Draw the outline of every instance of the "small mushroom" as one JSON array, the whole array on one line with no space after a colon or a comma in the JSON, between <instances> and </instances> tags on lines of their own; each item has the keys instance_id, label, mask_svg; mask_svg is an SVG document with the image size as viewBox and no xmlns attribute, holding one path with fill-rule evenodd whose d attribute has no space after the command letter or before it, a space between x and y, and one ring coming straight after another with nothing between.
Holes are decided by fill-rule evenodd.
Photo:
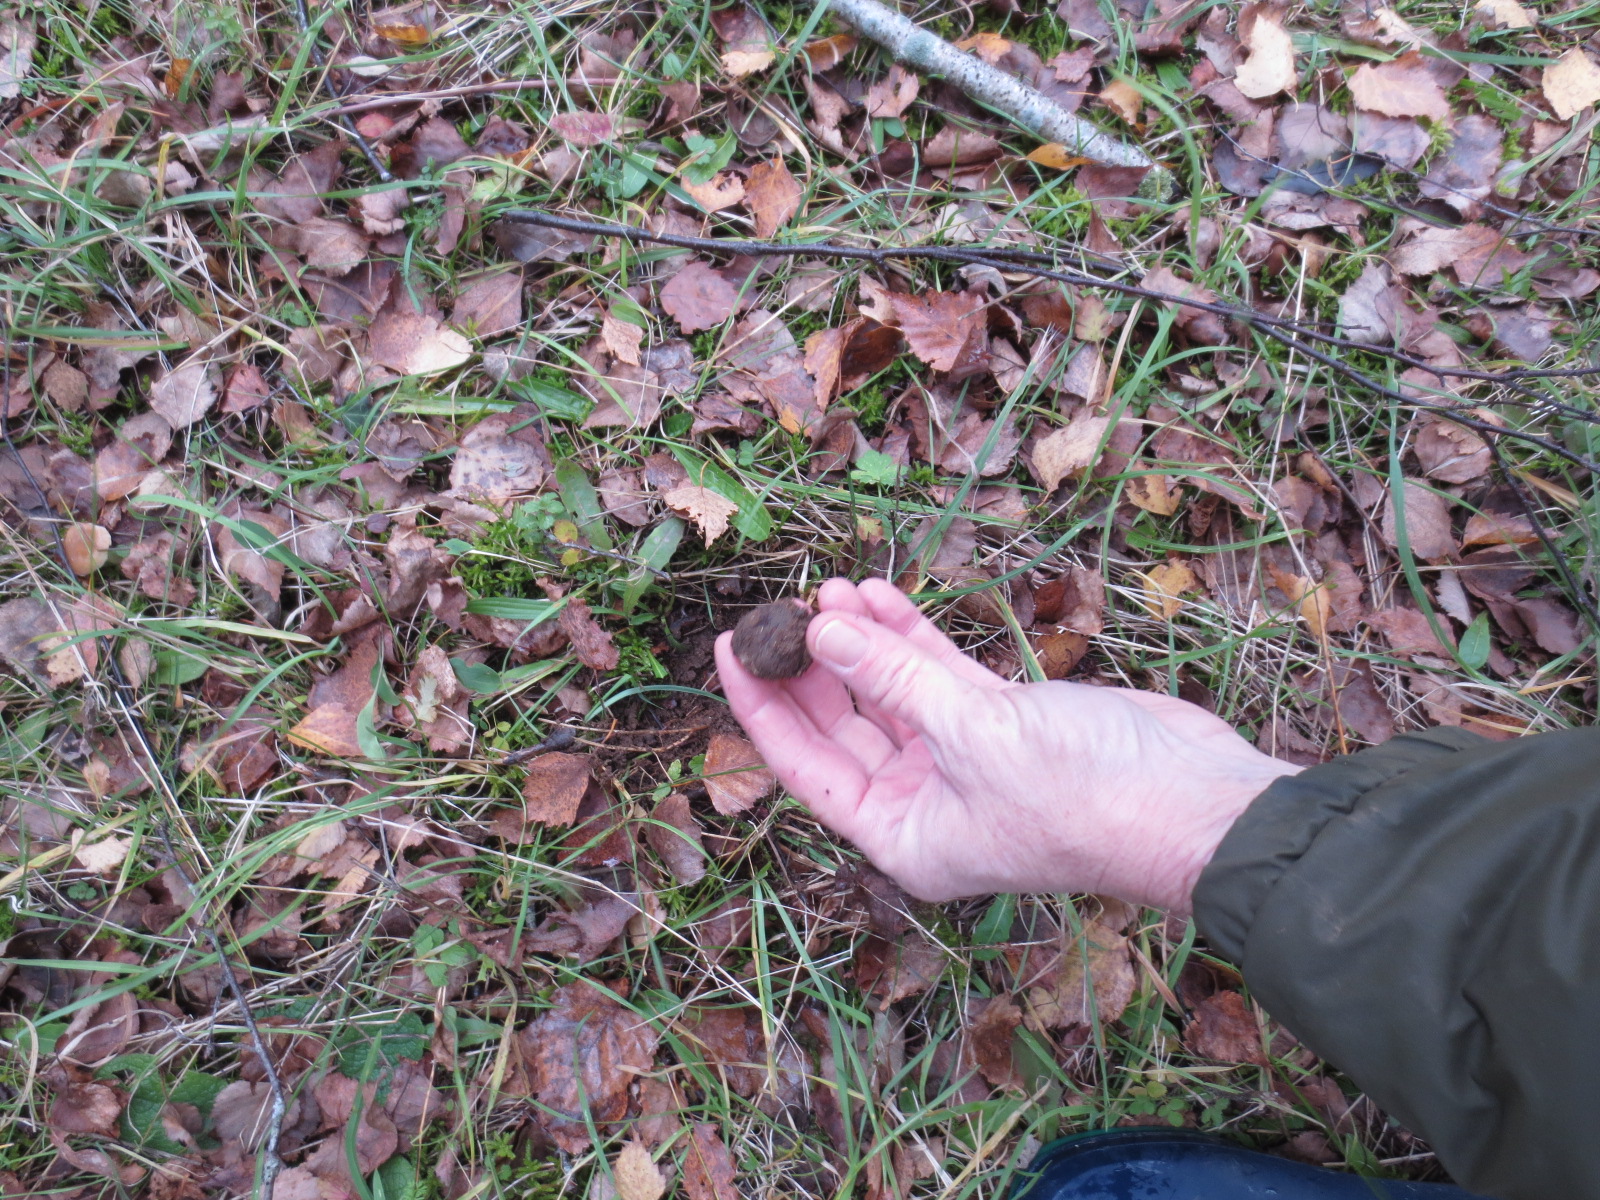
<instances>
[{"instance_id":1,"label":"small mushroom","mask_svg":"<svg viewBox=\"0 0 1600 1200\"><path fill-rule=\"evenodd\" d=\"M732 641L733 652L750 673L762 679L784 679L801 675L812 662L806 644L806 631L813 614L802 601L790 599L762 605L748 612L735 626Z\"/></svg>"}]
</instances>

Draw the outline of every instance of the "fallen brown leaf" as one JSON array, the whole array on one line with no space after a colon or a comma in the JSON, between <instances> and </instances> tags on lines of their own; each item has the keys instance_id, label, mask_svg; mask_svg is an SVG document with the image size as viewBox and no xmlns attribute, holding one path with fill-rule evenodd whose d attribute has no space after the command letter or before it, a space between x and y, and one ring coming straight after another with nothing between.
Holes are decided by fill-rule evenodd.
<instances>
[{"instance_id":1,"label":"fallen brown leaf","mask_svg":"<svg viewBox=\"0 0 1600 1200\"><path fill-rule=\"evenodd\" d=\"M479 338L486 338L517 328L522 322L522 272L515 270L502 270L482 274L471 280L459 293L451 317L451 323Z\"/></svg>"},{"instance_id":2,"label":"fallen brown leaf","mask_svg":"<svg viewBox=\"0 0 1600 1200\"><path fill-rule=\"evenodd\" d=\"M631 1082L652 1067L659 1035L646 1020L623 1007L607 989L588 980L582 978L556 989L550 999L550 1007L521 1031L520 1046L532 1069L538 1101L552 1111L541 1114L541 1122L559 1146L574 1153L586 1150L590 1143L587 1116L603 1129L627 1116Z\"/></svg>"},{"instance_id":3,"label":"fallen brown leaf","mask_svg":"<svg viewBox=\"0 0 1600 1200\"><path fill-rule=\"evenodd\" d=\"M430 645L423 649L401 696L402 703L395 713L396 721L426 738L431 752L443 754L456 753L471 742L474 730L469 715L470 694L460 683L446 651L440 645Z\"/></svg>"},{"instance_id":4,"label":"fallen brown leaf","mask_svg":"<svg viewBox=\"0 0 1600 1200\"><path fill-rule=\"evenodd\" d=\"M1448 121L1452 113L1444 90L1419 52L1410 51L1389 62L1379 64L1363 63L1348 81L1351 95L1358 108L1392 117L1426 117L1439 122Z\"/></svg>"},{"instance_id":5,"label":"fallen brown leaf","mask_svg":"<svg viewBox=\"0 0 1600 1200\"><path fill-rule=\"evenodd\" d=\"M616 668L620 660L620 653L609 633L594 620L589 605L581 600L574 598L568 601L557 618L558 628L566 634L579 661L585 666L598 671L610 671Z\"/></svg>"},{"instance_id":6,"label":"fallen brown leaf","mask_svg":"<svg viewBox=\"0 0 1600 1200\"><path fill-rule=\"evenodd\" d=\"M799 210L804 191L779 154L769 162L758 162L750 171L745 187L744 204L753 217L756 237L762 240L771 239Z\"/></svg>"},{"instance_id":7,"label":"fallen brown leaf","mask_svg":"<svg viewBox=\"0 0 1600 1200\"><path fill-rule=\"evenodd\" d=\"M728 279L705 263L697 260L688 264L676 273L660 291L661 308L675 320L685 333L692 333L721 324L737 310L740 291Z\"/></svg>"},{"instance_id":8,"label":"fallen brown leaf","mask_svg":"<svg viewBox=\"0 0 1600 1200\"><path fill-rule=\"evenodd\" d=\"M461 440L450 474L450 494L466 499L500 501L538 491L548 478L551 466L543 441L533 426L538 411L530 406L520 406L510 412L492 414L475 425Z\"/></svg>"},{"instance_id":9,"label":"fallen brown leaf","mask_svg":"<svg viewBox=\"0 0 1600 1200\"><path fill-rule=\"evenodd\" d=\"M1143 575L1149 586L1146 595L1146 606L1156 615L1168 620L1175 618L1183 605L1183 596L1190 592L1200 590L1200 581L1188 564L1173 560L1154 567Z\"/></svg>"},{"instance_id":10,"label":"fallen brown leaf","mask_svg":"<svg viewBox=\"0 0 1600 1200\"><path fill-rule=\"evenodd\" d=\"M959 293L935 291L919 297L892 292L888 297L893 313L893 323L898 324L914 354L934 369L961 379L980 370L987 364L987 301L981 293L975 290Z\"/></svg>"},{"instance_id":11,"label":"fallen brown leaf","mask_svg":"<svg viewBox=\"0 0 1600 1200\"><path fill-rule=\"evenodd\" d=\"M380 313L368 331L368 346L372 361L404 375L431 375L455 368L467 362L473 353L471 343L459 333L445 327L434 317L420 313L389 308Z\"/></svg>"},{"instance_id":12,"label":"fallen brown leaf","mask_svg":"<svg viewBox=\"0 0 1600 1200\"><path fill-rule=\"evenodd\" d=\"M1198 1057L1224 1063L1268 1066L1268 1061L1262 1049L1262 1038L1255 1017L1239 993L1232 991L1219 991L1203 998L1192 1006L1193 1017L1183 1030L1184 1047Z\"/></svg>"},{"instance_id":13,"label":"fallen brown leaf","mask_svg":"<svg viewBox=\"0 0 1600 1200\"><path fill-rule=\"evenodd\" d=\"M892 63L885 79L873 83L868 89L865 106L868 115L875 118L899 119L916 99L920 88L920 80L916 74L897 63Z\"/></svg>"},{"instance_id":14,"label":"fallen brown leaf","mask_svg":"<svg viewBox=\"0 0 1600 1200\"><path fill-rule=\"evenodd\" d=\"M735 1170L729 1151L712 1123L698 1122L692 1125L682 1164L682 1185L689 1200L740 1200L740 1193L735 1183Z\"/></svg>"},{"instance_id":15,"label":"fallen brown leaf","mask_svg":"<svg viewBox=\"0 0 1600 1200\"><path fill-rule=\"evenodd\" d=\"M1021 1090L1024 1084L1013 1057L1013 1039L1022 1019L1021 1009L1008 997L1002 995L975 1002L968 1008L966 1034L970 1041L973 1058L981 1074L993 1087L1003 1090Z\"/></svg>"},{"instance_id":16,"label":"fallen brown leaf","mask_svg":"<svg viewBox=\"0 0 1600 1200\"><path fill-rule=\"evenodd\" d=\"M1025 977L1028 1022L1038 1029L1065 1029L1095 1024L1109 1025L1119 1019L1132 998L1137 975L1128 939L1116 929L1098 920L1084 922L1081 937L1070 940L1036 978Z\"/></svg>"},{"instance_id":17,"label":"fallen brown leaf","mask_svg":"<svg viewBox=\"0 0 1600 1200\"><path fill-rule=\"evenodd\" d=\"M637 1141L629 1141L618 1154L612 1165L612 1173L615 1183L618 1200L660 1200L665 1191L666 1182L644 1145Z\"/></svg>"},{"instance_id":18,"label":"fallen brown leaf","mask_svg":"<svg viewBox=\"0 0 1600 1200\"><path fill-rule=\"evenodd\" d=\"M1419 559L1428 562L1437 562L1451 557L1457 548L1452 530L1448 500L1437 491L1415 480L1407 479L1404 484L1399 519L1393 494L1386 495L1380 519L1380 529L1385 542L1392 548L1398 548L1399 528L1402 519L1411 552Z\"/></svg>"},{"instance_id":19,"label":"fallen brown leaf","mask_svg":"<svg viewBox=\"0 0 1600 1200\"><path fill-rule=\"evenodd\" d=\"M709 740L704 766L705 786L716 811L725 815L735 815L750 808L770 793L776 784L776 778L767 767L751 742L735 734L715 733Z\"/></svg>"},{"instance_id":20,"label":"fallen brown leaf","mask_svg":"<svg viewBox=\"0 0 1600 1200\"><path fill-rule=\"evenodd\" d=\"M174 429L183 428L197 421L209 411L217 397L217 370L210 362L190 359L159 377L151 387L150 407Z\"/></svg>"},{"instance_id":21,"label":"fallen brown leaf","mask_svg":"<svg viewBox=\"0 0 1600 1200\"><path fill-rule=\"evenodd\" d=\"M1142 97L1137 87L1128 79L1118 78L1108 83L1099 94L1099 99L1128 125L1137 125L1142 101Z\"/></svg>"},{"instance_id":22,"label":"fallen brown leaf","mask_svg":"<svg viewBox=\"0 0 1600 1200\"><path fill-rule=\"evenodd\" d=\"M656 804L645 830L645 839L680 885L686 886L700 882L708 872L707 858L703 846L701 826L693 814L688 797L680 792L673 792Z\"/></svg>"},{"instance_id":23,"label":"fallen brown leaf","mask_svg":"<svg viewBox=\"0 0 1600 1200\"><path fill-rule=\"evenodd\" d=\"M733 174L718 174L705 184L698 184L686 179L681 179L680 184L688 195L708 213L721 211L739 204L745 197L745 186L743 180Z\"/></svg>"},{"instance_id":24,"label":"fallen brown leaf","mask_svg":"<svg viewBox=\"0 0 1600 1200\"><path fill-rule=\"evenodd\" d=\"M866 936L854 958L855 982L862 991L877 998L885 1006L922 993L935 984L949 964L949 956L918 929L912 928L892 939L873 934Z\"/></svg>"},{"instance_id":25,"label":"fallen brown leaf","mask_svg":"<svg viewBox=\"0 0 1600 1200\"><path fill-rule=\"evenodd\" d=\"M1085 407L1075 415L1068 425L1053 430L1038 441L1032 449L1033 469L1046 496L1052 494L1064 479L1082 474L1096 462L1105 445L1110 419Z\"/></svg>"},{"instance_id":26,"label":"fallen brown leaf","mask_svg":"<svg viewBox=\"0 0 1600 1200\"><path fill-rule=\"evenodd\" d=\"M576 819L591 776L591 761L587 755L551 752L533 759L527 766L522 789L524 804L523 820L528 824L569 825Z\"/></svg>"},{"instance_id":27,"label":"fallen brown leaf","mask_svg":"<svg viewBox=\"0 0 1600 1200\"><path fill-rule=\"evenodd\" d=\"M117 1136L119 1119L127 1100L126 1095L113 1085L96 1082L68 1083L56 1094L49 1111L49 1127L52 1132L69 1135L93 1135L113 1138Z\"/></svg>"},{"instance_id":28,"label":"fallen brown leaf","mask_svg":"<svg viewBox=\"0 0 1600 1200\"><path fill-rule=\"evenodd\" d=\"M1339 325L1341 334L1349 339L1367 344L1385 346L1394 345L1404 311L1402 290L1392 282L1388 268L1383 262L1369 262L1346 290L1339 303Z\"/></svg>"}]
</instances>

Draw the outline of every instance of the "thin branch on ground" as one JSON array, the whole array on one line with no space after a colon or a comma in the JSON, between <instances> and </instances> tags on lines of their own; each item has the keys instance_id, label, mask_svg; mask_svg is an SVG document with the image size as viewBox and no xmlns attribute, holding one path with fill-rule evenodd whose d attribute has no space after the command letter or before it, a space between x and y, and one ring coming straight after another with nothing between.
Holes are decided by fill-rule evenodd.
<instances>
[{"instance_id":1,"label":"thin branch on ground","mask_svg":"<svg viewBox=\"0 0 1600 1200\"><path fill-rule=\"evenodd\" d=\"M1356 367L1308 344L1305 338L1335 348L1372 354L1444 376L1459 375L1530 394L1528 400L1501 398L1498 403L1519 405L1600 425L1600 414L1568 405L1526 388L1521 379L1584 377L1600 374L1600 368L1577 368L1555 371L1472 372L1433 366L1392 349L1330 335L1302 324L1243 308L1160 291L1080 272L1057 270L992 255L988 251L936 246L880 247L851 246L830 242L780 243L731 238L706 238L652 232L637 226L583 220L530 210L509 210L500 218L592 236L623 238L721 254L807 256L853 259L883 265L897 259L922 259L1011 270L1076 286L1108 289L1121 294L1213 313L1242 323L1325 366L1362 387L1398 404L1426 410L1492 439L1511 437L1587 469L1600 471L1600 461L1589 459L1546 437L1472 416L1482 405L1465 401L1458 405L1433 401L1388 387Z\"/></svg>"},{"instance_id":2,"label":"thin branch on ground","mask_svg":"<svg viewBox=\"0 0 1600 1200\"><path fill-rule=\"evenodd\" d=\"M210 922L193 919L191 923L204 938L217 958L226 985L238 1007L272 1098L261 1153L260 1200L272 1200L276 1180L284 1165L278 1151L282 1128L288 1109L287 1093L263 1038L247 996L239 980L220 936ZM198 895L197 885L188 875L172 841L168 825L163 820L157 826L171 868L192 895Z\"/></svg>"}]
</instances>

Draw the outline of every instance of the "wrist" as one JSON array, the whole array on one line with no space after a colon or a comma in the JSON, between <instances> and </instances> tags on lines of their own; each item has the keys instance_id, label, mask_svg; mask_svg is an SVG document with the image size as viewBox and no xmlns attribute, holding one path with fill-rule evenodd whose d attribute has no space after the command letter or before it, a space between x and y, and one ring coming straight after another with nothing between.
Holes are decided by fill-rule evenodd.
<instances>
[{"instance_id":1,"label":"wrist","mask_svg":"<svg viewBox=\"0 0 1600 1200\"><path fill-rule=\"evenodd\" d=\"M1224 837L1252 803L1278 779L1300 773L1301 767L1252 751L1254 758L1208 777L1203 784L1197 780L1192 783L1185 819L1178 823L1176 844L1170 844L1165 868L1152 875L1147 903L1182 917L1192 913L1194 889Z\"/></svg>"}]
</instances>

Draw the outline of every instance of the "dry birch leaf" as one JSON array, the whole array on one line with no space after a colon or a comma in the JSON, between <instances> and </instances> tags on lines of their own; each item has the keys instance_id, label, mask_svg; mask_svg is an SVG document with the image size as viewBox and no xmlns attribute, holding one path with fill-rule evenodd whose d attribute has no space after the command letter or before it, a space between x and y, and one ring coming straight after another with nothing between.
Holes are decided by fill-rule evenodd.
<instances>
[{"instance_id":1,"label":"dry birch leaf","mask_svg":"<svg viewBox=\"0 0 1600 1200\"><path fill-rule=\"evenodd\" d=\"M1251 99L1262 99L1294 88L1297 81L1292 40L1282 24L1282 17L1278 10L1261 3L1247 6L1240 17L1241 39L1250 54L1237 68L1234 80L1235 85L1241 94Z\"/></svg>"},{"instance_id":2,"label":"dry birch leaf","mask_svg":"<svg viewBox=\"0 0 1600 1200\"><path fill-rule=\"evenodd\" d=\"M706 546L710 545L728 528L731 517L739 509L736 504L707 488L690 485L671 489L662 496L667 506L692 520L701 532Z\"/></svg>"},{"instance_id":3,"label":"dry birch leaf","mask_svg":"<svg viewBox=\"0 0 1600 1200\"><path fill-rule=\"evenodd\" d=\"M1545 96L1556 116L1562 120L1568 120L1600 99L1600 67L1581 48L1573 47L1557 61L1544 69L1542 76L1542 85Z\"/></svg>"}]
</instances>

